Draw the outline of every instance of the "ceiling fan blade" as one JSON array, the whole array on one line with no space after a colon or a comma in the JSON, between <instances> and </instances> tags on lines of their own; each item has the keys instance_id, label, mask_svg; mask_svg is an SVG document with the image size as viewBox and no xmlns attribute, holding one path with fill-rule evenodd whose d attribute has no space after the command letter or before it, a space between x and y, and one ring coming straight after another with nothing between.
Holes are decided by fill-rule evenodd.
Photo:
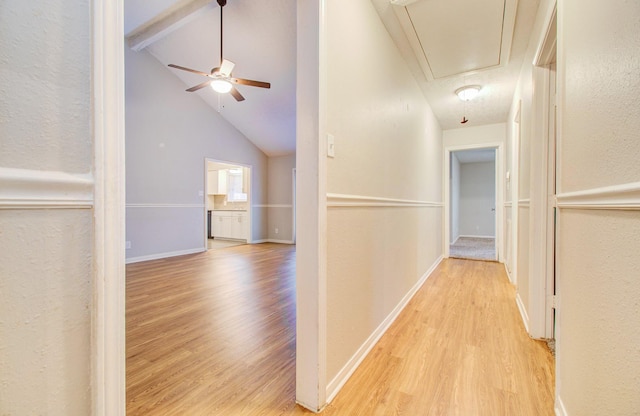
<instances>
[{"instance_id":1,"label":"ceiling fan blade","mask_svg":"<svg viewBox=\"0 0 640 416\"><path fill-rule=\"evenodd\" d=\"M235 65L234 63L228 60L224 59L219 69L219 72L222 76L226 77L230 77L232 71Z\"/></svg>"},{"instance_id":2,"label":"ceiling fan blade","mask_svg":"<svg viewBox=\"0 0 640 416\"><path fill-rule=\"evenodd\" d=\"M234 87L232 87L230 91L230 94L239 102L245 100L245 99L238 90Z\"/></svg>"},{"instance_id":3,"label":"ceiling fan blade","mask_svg":"<svg viewBox=\"0 0 640 416\"><path fill-rule=\"evenodd\" d=\"M188 89L185 91L189 92L193 92L203 88L209 85L214 80L208 80L204 82Z\"/></svg>"},{"instance_id":4,"label":"ceiling fan blade","mask_svg":"<svg viewBox=\"0 0 640 416\"><path fill-rule=\"evenodd\" d=\"M267 88L267 89L271 87L271 84L267 82L258 81L239 78L228 78L229 81L235 84L251 86L263 88Z\"/></svg>"},{"instance_id":5,"label":"ceiling fan blade","mask_svg":"<svg viewBox=\"0 0 640 416\"><path fill-rule=\"evenodd\" d=\"M208 77L210 76L210 74L200 71L184 67L172 64L170 64L167 66L185 71L191 72L196 74Z\"/></svg>"}]
</instances>

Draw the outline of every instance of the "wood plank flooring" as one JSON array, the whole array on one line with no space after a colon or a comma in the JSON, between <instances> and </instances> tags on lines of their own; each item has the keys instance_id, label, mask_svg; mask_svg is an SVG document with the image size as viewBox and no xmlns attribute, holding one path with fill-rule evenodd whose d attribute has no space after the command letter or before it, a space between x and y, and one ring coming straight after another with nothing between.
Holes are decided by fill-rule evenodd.
<instances>
[{"instance_id":1,"label":"wood plank flooring","mask_svg":"<svg viewBox=\"0 0 640 416\"><path fill-rule=\"evenodd\" d=\"M127 265L127 415L308 415L312 413L295 405L295 247L275 244L241 246L199 254ZM554 359L544 344L530 339L524 330L514 300L514 290L507 280L502 264L450 259L444 261L432 275L323 414L331 416L374 415L553 415Z\"/></svg>"}]
</instances>

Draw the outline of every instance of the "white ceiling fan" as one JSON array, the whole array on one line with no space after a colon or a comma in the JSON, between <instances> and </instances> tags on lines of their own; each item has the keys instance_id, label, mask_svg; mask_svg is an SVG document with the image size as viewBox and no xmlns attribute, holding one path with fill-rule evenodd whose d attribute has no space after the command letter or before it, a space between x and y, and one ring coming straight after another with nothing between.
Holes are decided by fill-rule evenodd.
<instances>
[{"instance_id":1,"label":"white ceiling fan","mask_svg":"<svg viewBox=\"0 0 640 416\"><path fill-rule=\"evenodd\" d=\"M235 64L228 60L224 59L223 52L223 9L228 0L216 0L220 7L220 66L214 68L208 73L177 65L173 64L167 65L170 67L190 72L210 78L206 81L190 88L185 91L189 92L193 92L205 87L211 85L214 90L220 93L229 93L238 101L242 101L245 99L234 85L244 85L263 88L270 88L271 84L267 82L232 77L232 74Z\"/></svg>"}]
</instances>

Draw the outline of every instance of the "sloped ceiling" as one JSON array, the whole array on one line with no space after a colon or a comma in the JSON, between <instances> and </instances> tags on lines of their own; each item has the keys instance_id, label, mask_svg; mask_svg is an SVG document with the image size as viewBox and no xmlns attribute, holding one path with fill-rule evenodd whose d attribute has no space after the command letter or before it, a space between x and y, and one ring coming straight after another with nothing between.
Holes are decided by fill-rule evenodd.
<instances>
[{"instance_id":1,"label":"sloped ceiling","mask_svg":"<svg viewBox=\"0 0 640 416\"><path fill-rule=\"evenodd\" d=\"M224 8L224 58L236 63L233 75L237 77L270 82L270 89L242 86L237 87L246 100L238 103L229 95L219 95L207 87L190 94L197 94L247 137L268 156L284 155L295 152L295 139L296 19L295 0L275 0L265 1L243 0L230 0ZM147 46L146 50L165 66L171 63L207 72L219 65L220 47L220 9L215 1L204 2L206 5L183 19L180 23ZM125 0L125 32L130 34L169 8L178 8L194 1L158 0L151 1L137 0ZM202 76L166 67L184 82L186 88L196 85L206 80Z\"/></svg>"},{"instance_id":2,"label":"sloped ceiling","mask_svg":"<svg viewBox=\"0 0 640 416\"><path fill-rule=\"evenodd\" d=\"M539 0L371 0L381 19L412 71L443 129L448 129L505 122L523 61ZM238 87L247 100L238 103L229 95L220 96L207 87L196 93L270 157L295 152L296 7L296 0L229 0L224 9L224 56L236 64L233 76L271 82L270 90L243 86ZM150 22L160 20L173 10L183 11L174 24L147 40L146 49L165 66L171 63L208 72L219 64L220 44L219 7L215 1L201 0L125 0L125 33L131 36ZM482 85L479 97L468 103L461 102L454 93L457 88L472 84ZM203 81L201 76L166 67L183 81L186 89ZM470 122L459 124L464 114Z\"/></svg>"}]
</instances>

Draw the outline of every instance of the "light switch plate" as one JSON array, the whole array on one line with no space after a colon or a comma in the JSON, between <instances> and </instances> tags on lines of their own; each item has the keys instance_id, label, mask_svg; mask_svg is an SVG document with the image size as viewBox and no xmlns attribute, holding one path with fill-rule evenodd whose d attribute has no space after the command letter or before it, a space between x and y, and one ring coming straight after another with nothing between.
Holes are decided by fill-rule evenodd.
<instances>
[{"instance_id":1,"label":"light switch plate","mask_svg":"<svg viewBox=\"0 0 640 416\"><path fill-rule=\"evenodd\" d=\"M327 156L332 158L335 157L335 139L333 135L332 134L328 134L327 139Z\"/></svg>"}]
</instances>

